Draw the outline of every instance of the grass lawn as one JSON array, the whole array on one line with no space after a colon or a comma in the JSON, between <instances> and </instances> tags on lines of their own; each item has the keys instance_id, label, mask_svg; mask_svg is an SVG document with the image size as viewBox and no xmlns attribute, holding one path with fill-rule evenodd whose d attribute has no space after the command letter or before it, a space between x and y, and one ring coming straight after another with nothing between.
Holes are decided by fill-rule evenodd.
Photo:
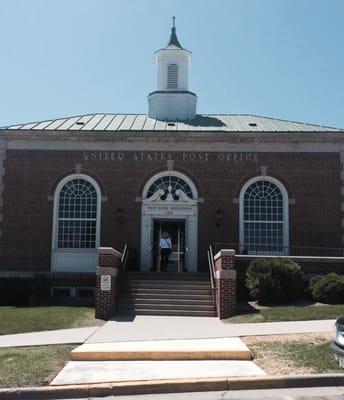
<instances>
[{"instance_id":1,"label":"grass lawn","mask_svg":"<svg viewBox=\"0 0 344 400\"><path fill-rule=\"evenodd\" d=\"M331 336L330 334L301 334L296 335L282 335L258 337L247 337L242 339L253 352L255 363L261 367L267 374L274 375L304 374L319 373L344 373L343 369L339 367L329 347Z\"/></svg>"},{"instance_id":2,"label":"grass lawn","mask_svg":"<svg viewBox=\"0 0 344 400\"><path fill-rule=\"evenodd\" d=\"M51 345L49 346L28 347L14 348L6 348L0 349L0 387L26 386L41 385L45 385L49 383L63 367L69 359L69 353L76 346L64 345Z\"/></svg>"},{"instance_id":3,"label":"grass lawn","mask_svg":"<svg viewBox=\"0 0 344 400\"><path fill-rule=\"evenodd\" d=\"M271 322L280 321L314 320L330 319L334 319L344 315L344 305L295 305L293 306L277 306L257 308L252 307L251 310L224 320L224 322L237 323Z\"/></svg>"},{"instance_id":4,"label":"grass lawn","mask_svg":"<svg viewBox=\"0 0 344 400\"><path fill-rule=\"evenodd\" d=\"M60 307L52 306L50 307L0 307L0 335L38 331L59 329L80 327L96 325L100 325L102 322L94 318L94 308L82 307Z\"/></svg>"}]
</instances>

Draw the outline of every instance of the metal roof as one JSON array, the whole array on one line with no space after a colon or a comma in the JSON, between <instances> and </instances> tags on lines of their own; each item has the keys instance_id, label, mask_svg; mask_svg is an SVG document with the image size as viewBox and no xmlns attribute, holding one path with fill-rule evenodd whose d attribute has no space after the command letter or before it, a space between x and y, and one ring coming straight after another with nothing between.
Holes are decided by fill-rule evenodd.
<instances>
[{"instance_id":1,"label":"metal roof","mask_svg":"<svg viewBox=\"0 0 344 400\"><path fill-rule=\"evenodd\" d=\"M19 130L28 130L33 131L37 130L50 131L149 131L195 131L206 132L217 131L240 132L328 132L340 132L344 131L343 129L334 128L323 126L283 120L253 115L231 114L209 114L197 115L195 119L191 121L178 121L174 122L157 120L150 118L145 114L101 114L98 113L71 117L1 127L0 129Z\"/></svg>"}]
</instances>

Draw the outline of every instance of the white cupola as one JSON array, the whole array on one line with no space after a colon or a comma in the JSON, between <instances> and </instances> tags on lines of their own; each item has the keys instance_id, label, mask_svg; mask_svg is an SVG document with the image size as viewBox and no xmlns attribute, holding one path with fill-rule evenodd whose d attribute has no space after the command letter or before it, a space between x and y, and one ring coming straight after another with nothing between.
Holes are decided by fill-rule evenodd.
<instances>
[{"instance_id":1,"label":"white cupola","mask_svg":"<svg viewBox=\"0 0 344 400\"><path fill-rule=\"evenodd\" d=\"M176 34L175 21L175 17L173 17L173 24L170 39L166 47L155 52L155 57L157 68L157 90L148 95L149 110L148 115L152 118L169 121L183 121L195 119L196 109L197 96L188 90L188 72L191 62L191 51L183 49L179 42Z\"/></svg>"}]
</instances>

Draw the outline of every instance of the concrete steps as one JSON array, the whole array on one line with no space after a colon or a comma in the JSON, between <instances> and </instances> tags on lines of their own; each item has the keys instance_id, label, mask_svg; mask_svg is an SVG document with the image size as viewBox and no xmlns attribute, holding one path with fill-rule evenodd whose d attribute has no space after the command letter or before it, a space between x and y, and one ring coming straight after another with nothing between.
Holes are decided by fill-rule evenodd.
<instances>
[{"instance_id":1,"label":"concrete steps","mask_svg":"<svg viewBox=\"0 0 344 400\"><path fill-rule=\"evenodd\" d=\"M73 350L70 355L72 361L97 361L138 360L251 360L252 356L251 352L243 342L238 338L219 338L215 339L174 340L128 342L106 343L87 343L80 346Z\"/></svg>"},{"instance_id":2,"label":"concrete steps","mask_svg":"<svg viewBox=\"0 0 344 400\"><path fill-rule=\"evenodd\" d=\"M50 385L85 384L107 382L148 382L152 380L162 382L183 382L187 379L198 380L204 378L210 379L228 377L249 377L260 376L266 374L252 362L251 352L239 338L218 338L216 339L168 340L129 342L105 343L87 343L78 347L71 352L71 360L55 378Z\"/></svg>"},{"instance_id":3,"label":"concrete steps","mask_svg":"<svg viewBox=\"0 0 344 400\"><path fill-rule=\"evenodd\" d=\"M175 385L181 385L188 381L192 382L196 385L204 379L208 380L207 385L207 390L214 390L214 383L220 379L225 380L236 377L250 377L250 379L267 374L251 361L233 360L186 360L150 361L145 360L141 361L70 361L54 379L50 385L54 386L61 385L74 385L98 383L121 384L121 386L128 383L132 383L131 393L135 393L140 384L146 381L147 385L144 394L151 393L150 384L158 384L161 389L157 398L162 399L166 397L161 393L174 392ZM227 380L224 388L228 387ZM203 384L202 391L206 390ZM184 396L178 398L189 398Z\"/></svg>"},{"instance_id":4,"label":"concrete steps","mask_svg":"<svg viewBox=\"0 0 344 400\"><path fill-rule=\"evenodd\" d=\"M119 305L119 314L161 315L204 316L209 317L216 316L216 314L209 277L205 274L157 273L139 273L137 272L124 275L122 282Z\"/></svg>"}]
</instances>

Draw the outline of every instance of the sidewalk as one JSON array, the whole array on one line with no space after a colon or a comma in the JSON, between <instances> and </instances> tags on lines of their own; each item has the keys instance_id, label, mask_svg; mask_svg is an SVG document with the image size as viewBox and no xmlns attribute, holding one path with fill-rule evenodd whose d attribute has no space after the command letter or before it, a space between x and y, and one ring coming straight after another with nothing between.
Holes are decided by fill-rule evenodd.
<instances>
[{"instance_id":1,"label":"sidewalk","mask_svg":"<svg viewBox=\"0 0 344 400\"><path fill-rule=\"evenodd\" d=\"M132 319L113 319L109 321L97 330L85 343L118 342L152 340L216 338L225 337L252 336L282 334L303 333L332 332L335 320L292 321L284 322L244 323L236 324L223 322L216 318L198 317L152 316L139 315Z\"/></svg>"},{"instance_id":2,"label":"sidewalk","mask_svg":"<svg viewBox=\"0 0 344 400\"><path fill-rule=\"evenodd\" d=\"M179 339L194 339L251 336L282 334L303 333L332 332L335 320L292 321L284 322L246 323L242 324L224 323L216 318L196 317L152 316L139 315L132 319L127 318L110 320L102 326L58 330L26 333L0 336L0 348L7 347L32 346L55 344L109 343L116 342Z\"/></svg>"},{"instance_id":3,"label":"sidewalk","mask_svg":"<svg viewBox=\"0 0 344 400\"><path fill-rule=\"evenodd\" d=\"M82 344L93 334L99 329L99 325L95 327L89 327L68 329L34 332L17 334L7 335L0 335L0 348L10 347L34 346L56 344Z\"/></svg>"}]
</instances>

